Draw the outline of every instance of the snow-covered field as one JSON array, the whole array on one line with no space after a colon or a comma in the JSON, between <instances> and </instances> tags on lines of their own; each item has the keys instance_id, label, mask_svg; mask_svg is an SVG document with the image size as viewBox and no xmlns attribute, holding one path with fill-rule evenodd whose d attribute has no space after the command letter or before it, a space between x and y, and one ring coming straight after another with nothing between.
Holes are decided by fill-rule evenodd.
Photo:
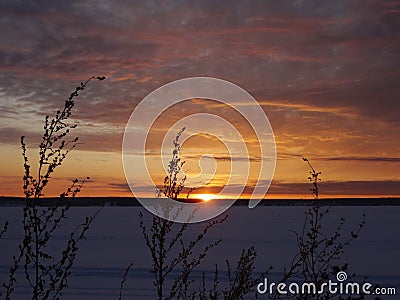
<instances>
[{"instance_id":1,"label":"snow-covered field","mask_svg":"<svg viewBox=\"0 0 400 300\"><path fill-rule=\"evenodd\" d=\"M141 207L105 207L97 217L89 232L86 240L81 243L78 256L64 299L118 299L120 282L125 268L131 261L134 265L126 283L123 299L155 299L152 276L149 272L151 260L140 231L138 213L142 210L146 221L150 221L151 215ZM206 242L214 241L219 238L223 239L222 244L212 250L196 274L200 277L203 271L211 275L217 262L221 269L225 271L225 260L228 259L235 265L242 249L254 245L258 253L256 267L258 271L265 271L271 264L275 269L268 275L271 280L279 278L281 272L289 263L296 250L295 236L289 230L300 231L303 224L306 207L287 206L259 207L251 210L244 206L230 208L227 213L229 217L226 222L213 228L207 237ZM349 262L349 272L362 276L368 274L370 283L378 283L387 287L397 287L397 293L400 294L400 207L381 206L359 207L337 206L332 208L324 226L326 232L333 232L341 216L346 219L345 234L357 227L362 218L362 213L366 214L366 225L360 236L344 253L343 262ZM0 283L7 277L12 255L16 253L18 242L21 238L21 207L0 207L0 222L10 220L9 230L4 238L0 240ZM72 207L68 219L56 237L57 247L62 245L69 231L86 217L93 214L99 208L93 207ZM13 299L29 299L29 289L20 277ZM193 237L205 224L190 224L187 234L188 238ZM400 299L398 295L383 297L383 299Z\"/></svg>"}]
</instances>

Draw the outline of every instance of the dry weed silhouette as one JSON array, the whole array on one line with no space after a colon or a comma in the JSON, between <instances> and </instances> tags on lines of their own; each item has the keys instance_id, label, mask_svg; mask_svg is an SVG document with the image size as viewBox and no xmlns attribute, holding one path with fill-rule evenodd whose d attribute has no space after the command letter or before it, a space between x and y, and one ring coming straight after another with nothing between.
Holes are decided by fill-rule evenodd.
<instances>
[{"instance_id":1,"label":"dry weed silhouette","mask_svg":"<svg viewBox=\"0 0 400 300\"><path fill-rule=\"evenodd\" d=\"M47 206L41 206L40 199L44 197L44 191L57 168L61 166L71 150L75 148L78 142L78 137L70 138L71 131L78 126L67 122L75 105L75 100L81 91L85 90L90 80L105 80L104 75L90 78L76 87L64 103L64 107L56 112L55 116L51 118L47 115L44 121L42 141L39 146L39 155L38 170L36 176L31 172L32 168L27 153L27 147L24 136L21 137L21 145L24 164L23 189L25 197L25 205L23 209L23 237L18 247L18 253L12 257L13 262L9 271L8 280L2 284L4 291L0 295L4 295L5 299L11 299L17 280L17 271L22 269L25 279L32 291L32 299L59 299L63 291L68 285L68 278L77 255L79 242L84 238L98 212L92 216L88 217L71 232L61 253L54 253L51 248L53 238L57 230L67 218L67 213L70 208L70 203L65 198L74 198L81 190L87 178L83 180L74 179L70 187L60 195L60 200Z\"/></svg>"}]
</instances>

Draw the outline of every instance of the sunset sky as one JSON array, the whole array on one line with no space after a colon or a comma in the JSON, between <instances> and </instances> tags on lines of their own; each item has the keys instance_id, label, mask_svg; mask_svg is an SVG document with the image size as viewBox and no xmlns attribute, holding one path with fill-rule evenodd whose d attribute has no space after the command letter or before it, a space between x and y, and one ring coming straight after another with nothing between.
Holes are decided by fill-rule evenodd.
<instances>
[{"instance_id":1,"label":"sunset sky","mask_svg":"<svg viewBox=\"0 0 400 300\"><path fill-rule=\"evenodd\" d=\"M80 196L131 196L122 166L121 152L124 129L135 106L147 95L162 85L182 78L202 76L221 78L236 84L249 92L259 103L269 119L276 138L277 163L274 177L267 197L309 197L308 168L302 157L308 157L316 169L322 171L321 196L352 195L395 196L400 194L400 1L158 1L10 1L0 1L0 135L1 177L0 196L22 196L23 163L19 142L21 134L26 137L33 165L42 133L44 115L54 114L77 84L93 75L105 75L107 79L101 82L92 82L77 100L72 119L79 124L74 133L82 142L54 175L45 196L59 195L73 178L91 177ZM201 136L196 140L188 141L182 151L187 155L190 172L197 173L198 160L190 161L190 157L204 154L225 155L225 148L208 136ZM198 193L214 193L225 181L227 160L221 159L220 177ZM192 99L177 110L186 113L199 107L206 111L215 109L210 102Z\"/></svg>"}]
</instances>

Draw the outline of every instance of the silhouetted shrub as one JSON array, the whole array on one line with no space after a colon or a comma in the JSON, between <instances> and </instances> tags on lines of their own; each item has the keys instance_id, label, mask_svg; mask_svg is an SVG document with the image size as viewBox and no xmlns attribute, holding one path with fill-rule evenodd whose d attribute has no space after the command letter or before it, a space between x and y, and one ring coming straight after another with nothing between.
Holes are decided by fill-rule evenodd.
<instances>
[{"instance_id":1,"label":"silhouetted shrub","mask_svg":"<svg viewBox=\"0 0 400 300\"><path fill-rule=\"evenodd\" d=\"M38 206L39 199L44 196L44 191L56 169L63 163L70 151L76 147L79 137L69 138L71 131L78 125L68 123L78 93L84 90L91 79L104 80L104 76L90 78L77 86L64 103L63 109L57 111L53 118L45 117L42 140L39 146L39 157L37 177L33 175L27 154L27 148L24 135L21 139L22 154L24 161L23 189L25 197L25 205L23 209L23 229L24 235L18 247L18 253L13 256L13 263L9 271L8 281L3 283L5 299L11 299L17 280L16 274L19 269L23 269L24 277L32 291L32 299L59 299L68 284L68 278L77 255L79 242L84 238L97 213L87 218L70 233L64 249L59 253L53 253L50 246L56 230L60 227L63 220L67 219L67 213L70 208L70 203L63 198L70 197L75 197L80 191L86 180L80 181L76 178L66 192L61 193L60 198L64 200L45 207Z\"/></svg>"},{"instance_id":2,"label":"silhouetted shrub","mask_svg":"<svg viewBox=\"0 0 400 300\"><path fill-rule=\"evenodd\" d=\"M331 212L331 206L322 207L318 202L319 190L318 182L322 181L318 176L322 173L316 171L306 157L302 159L308 163L311 170L308 179L312 185L311 191L314 197L313 205L307 210L303 226L300 231L292 231L296 238L297 252L292 259L289 267L284 270L284 275L280 282L286 282L290 280L302 283L314 283L319 291L322 284L327 282L331 278L335 278L338 272L348 270L348 262L342 262L342 256L346 247L348 247L354 240L358 238L359 234L365 225L365 216L364 214L358 226L354 231L344 232L345 218L340 218L337 226L333 233L329 234L324 226L324 222L326 218ZM334 295L327 290L320 294L306 294L292 295L291 298L302 299L364 299L364 295L354 296L348 296ZM282 295L276 293L269 298L274 299L281 299ZM357 274L352 274L349 279L354 278Z\"/></svg>"},{"instance_id":3,"label":"silhouetted shrub","mask_svg":"<svg viewBox=\"0 0 400 300\"><path fill-rule=\"evenodd\" d=\"M156 289L157 299L161 300L184 299L224 299L228 300L241 299L252 290L264 275L254 278L254 262L257 255L254 246L242 251L236 269L232 270L230 263L226 260L228 285L222 287L218 279L218 267L216 266L215 276L211 281L213 285L207 294L207 284L205 276L199 289L193 287L194 281L192 277L193 272L207 256L210 250L221 244L222 238L202 246L202 242L212 228L226 221L227 216L210 221L192 238L185 238L189 224L190 216L186 223L181 224L153 215L150 227L146 227L143 214L139 213L140 226L144 240L152 259L152 266L150 271L154 276L153 283ZM183 189L186 180L185 176L179 176L184 164L179 155L181 147L179 139L185 127L177 135L173 143L174 147L162 188L157 189L157 196L177 200ZM131 264L125 273L121 282L120 300L124 283ZM169 216L169 206L162 206L165 216ZM214 296L207 298L206 294ZM197 212L193 210L193 215ZM192 192L190 188L188 193Z\"/></svg>"}]
</instances>

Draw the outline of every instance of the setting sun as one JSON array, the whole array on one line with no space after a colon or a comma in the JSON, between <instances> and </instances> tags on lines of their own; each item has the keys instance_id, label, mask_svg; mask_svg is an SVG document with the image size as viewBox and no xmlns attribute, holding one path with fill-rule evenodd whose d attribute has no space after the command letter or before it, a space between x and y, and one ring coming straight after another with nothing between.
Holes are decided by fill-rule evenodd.
<instances>
[{"instance_id":1,"label":"setting sun","mask_svg":"<svg viewBox=\"0 0 400 300\"><path fill-rule=\"evenodd\" d=\"M216 198L216 196L212 194L196 194L192 196L194 197L193 198L199 199L206 202L212 200Z\"/></svg>"}]
</instances>

